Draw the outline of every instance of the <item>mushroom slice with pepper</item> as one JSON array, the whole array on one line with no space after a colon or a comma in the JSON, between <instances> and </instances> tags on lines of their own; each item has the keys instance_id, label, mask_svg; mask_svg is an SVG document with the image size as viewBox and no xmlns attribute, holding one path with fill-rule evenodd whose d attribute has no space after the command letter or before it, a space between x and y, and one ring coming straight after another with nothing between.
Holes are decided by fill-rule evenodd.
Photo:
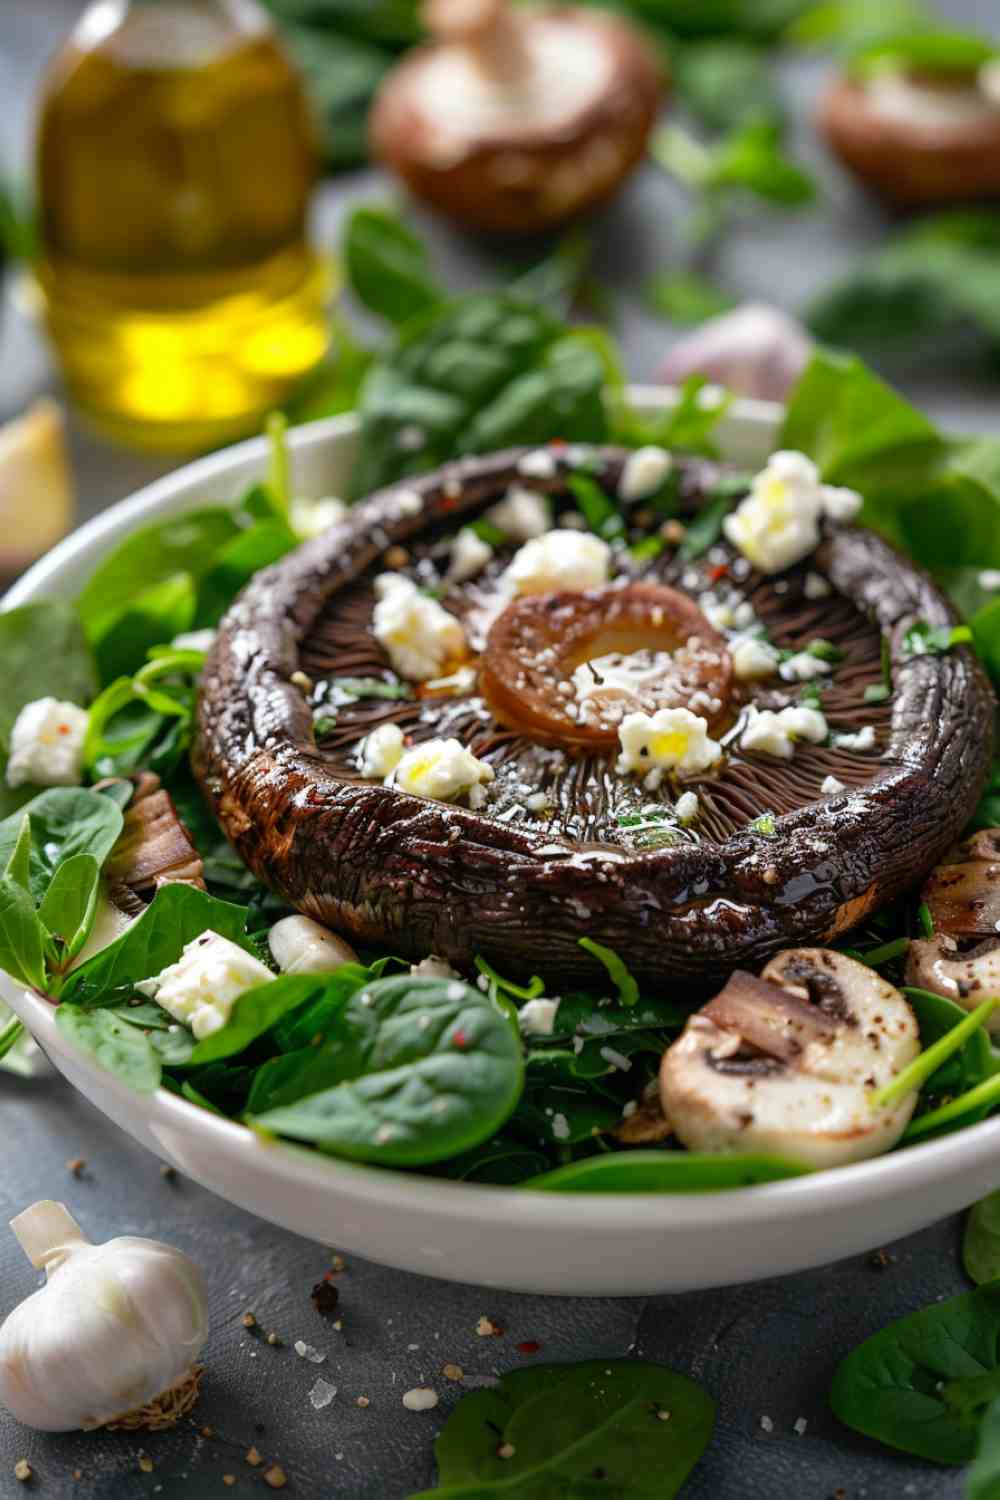
<instances>
[{"instance_id":1,"label":"mushroom slice with pepper","mask_svg":"<svg viewBox=\"0 0 1000 1500\"><path fill-rule=\"evenodd\" d=\"M573 6L513 6L506 0L427 0L422 14L435 40L414 50L383 82L372 111L370 133L374 153L403 178L414 194L470 228L527 235L547 230L608 198L642 157L657 113L661 91L660 70L651 49L624 18Z\"/></svg>"},{"instance_id":2,"label":"mushroom slice with pepper","mask_svg":"<svg viewBox=\"0 0 1000 1500\"><path fill-rule=\"evenodd\" d=\"M907 957L906 983L937 993L972 1011L982 999L1000 991L1000 829L982 829L958 847L952 856L933 870L921 892L935 929L933 938L911 942ZM1000 1033L1000 1017L994 1016L987 1023L987 1030Z\"/></svg>"},{"instance_id":3,"label":"mushroom slice with pepper","mask_svg":"<svg viewBox=\"0 0 1000 1500\"><path fill-rule=\"evenodd\" d=\"M122 832L105 866L105 875L110 901L128 916L139 914L161 885L180 882L205 890L203 862L178 815L171 796L161 787L159 776L147 771L141 771L131 778L136 788L125 812Z\"/></svg>"},{"instance_id":4,"label":"mushroom slice with pepper","mask_svg":"<svg viewBox=\"0 0 1000 1500\"><path fill-rule=\"evenodd\" d=\"M759 979L738 970L718 996L689 1020L683 1034L664 1054L660 1076L662 1108L681 1142L691 1150L776 1153L821 1169L882 1154L897 1142L913 1112L917 1097L912 1092L890 1108L875 1109L871 1092L891 1081L920 1051L917 1021L903 996L870 968L830 949L793 949L775 956Z\"/></svg>"},{"instance_id":5,"label":"mushroom slice with pepper","mask_svg":"<svg viewBox=\"0 0 1000 1500\"><path fill-rule=\"evenodd\" d=\"M962 952L956 939L939 932L931 939L911 942L908 952L905 976L908 985L935 993L953 1001L968 1011L975 1009L985 998L1000 994L1000 938L988 939ZM1000 1033L1000 1014L994 1013L985 1024L987 1030L995 1034Z\"/></svg>"}]
</instances>

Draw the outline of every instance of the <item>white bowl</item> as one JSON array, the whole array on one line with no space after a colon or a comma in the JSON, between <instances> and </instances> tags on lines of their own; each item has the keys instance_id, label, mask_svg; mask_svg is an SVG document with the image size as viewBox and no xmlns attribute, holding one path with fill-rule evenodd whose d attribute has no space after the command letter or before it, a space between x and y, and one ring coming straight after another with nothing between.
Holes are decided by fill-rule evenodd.
<instances>
[{"instance_id":1,"label":"white bowl","mask_svg":"<svg viewBox=\"0 0 1000 1500\"><path fill-rule=\"evenodd\" d=\"M710 1194L634 1195L548 1194L449 1182L335 1161L291 1145L265 1143L244 1128L198 1108L162 1089L151 1095L134 1093L65 1040L55 1025L52 1005L0 974L0 995L14 1009L65 1076L103 1112L152 1151L223 1197L292 1231L393 1266L444 1278L519 1291L579 1295L638 1295L716 1286L800 1270L873 1248L966 1206L1000 1185L1000 1119L986 1121L950 1136L873 1161L773 1184ZM39 562L6 596L5 608L47 597L76 595L99 559L135 526L209 502L229 501L265 467L266 443L257 438L191 464L88 523ZM342 489L356 437L356 420L349 416L316 422L291 434L297 490L317 496ZM720 424L719 439L726 456L746 464L760 463L773 444L781 411L768 403L738 401ZM672 403L673 395L650 387L632 391L635 404L652 412Z\"/></svg>"}]
</instances>

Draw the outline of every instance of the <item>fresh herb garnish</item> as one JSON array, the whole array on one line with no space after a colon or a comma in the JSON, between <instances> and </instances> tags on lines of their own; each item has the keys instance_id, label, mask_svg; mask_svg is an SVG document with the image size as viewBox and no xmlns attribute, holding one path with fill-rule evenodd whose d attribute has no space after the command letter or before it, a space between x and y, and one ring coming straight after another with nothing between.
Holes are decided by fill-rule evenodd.
<instances>
[{"instance_id":1,"label":"fresh herb garnish","mask_svg":"<svg viewBox=\"0 0 1000 1500\"><path fill-rule=\"evenodd\" d=\"M773 837L776 832L776 818L773 812L768 811L761 814L747 825L748 831L766 837Z\"/></svg>"},{"instance_id":2,"label":"fresh herb garnish","mask_svg":"<svg viewBox=\"0 0 1000 1500\"><path fill-rule=\"evenodd\" d=\"M619 509L599 483L589 474L578 472L568 476L567 483L591 531L606 540L612 540L623 535L625 530L625 521Z\"/></svg>"},{"instance_id":3,"label":"fresh herb garnish","mask_svg":"<svg viewBox=\"0 0 1000 1500\"><path fill-rule=\"evenodd\" d=\"M925 622L918 622L906 633L903 643L904 652L909 656L938 655L944 654L956 646L972 642L973 637L971 628L965 625L932 627Z\"/></svg>"},{"instance_id":4,"label":"fresh herb garnish","mask_svg":"<svg viewBox=\"0 0 1000 1500\"><path fill-rule=\"evenodd\" d=\"M389 682L382 679L345 677L328 680L327 691L336 698L347 700L381 699L395 701L405 700L412 697L412 690L408 684L400 681Z\"/></svg>"}]
</instances>

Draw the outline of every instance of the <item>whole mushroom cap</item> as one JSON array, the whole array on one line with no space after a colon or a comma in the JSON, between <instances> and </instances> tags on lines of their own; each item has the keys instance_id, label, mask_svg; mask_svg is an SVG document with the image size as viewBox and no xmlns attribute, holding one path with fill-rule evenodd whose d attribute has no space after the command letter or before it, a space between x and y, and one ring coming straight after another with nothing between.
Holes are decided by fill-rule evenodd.
<instances>
[{"instance_id":1,"label":"whole mushroom cap","mask_svg":"<svg viewBox=\"0 0 1000 1500\"><path fill-rule=\"evenodd\" d=\"M416 196L470 229L507 234L532 234L551 229L610 197L643 154L662 96L661 66L643 37L620 16L569 6L509 7L505 0L434 0L423 12L437 38L413 50L384 80L371 111L369 129L373 153L402 178Z\"/></svg>"}]
</instances>

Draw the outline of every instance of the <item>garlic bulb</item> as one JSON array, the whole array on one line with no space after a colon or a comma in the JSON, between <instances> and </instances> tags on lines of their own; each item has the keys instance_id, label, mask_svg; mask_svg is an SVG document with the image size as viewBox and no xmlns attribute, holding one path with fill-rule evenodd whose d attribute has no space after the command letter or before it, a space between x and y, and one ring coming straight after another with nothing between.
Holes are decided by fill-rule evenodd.
<instances>
[{"instance_id":1,"label":"garlic bulb","mask_svg":"<svg viewBox=\"0 0 1000 1500\"><path fill-rule=\"evenodd\" d=\"M189 1407L198 1386L191 1368L207 1337L207 1293L200 1269L177 1249L151 1240L124 1235L100 1245L91 1244L63 1204L43 1199L17 1216L10 1225L33 1266L46 1270L47 1283L14 1309L0 1328L0 1398L18 1420L39 1430L58 1431L95 1428L128 1417L128 1425L164 1425ZM132 1414L153 1405L154 1411L132 1420Z\"/></svg>"}]
</instances>

